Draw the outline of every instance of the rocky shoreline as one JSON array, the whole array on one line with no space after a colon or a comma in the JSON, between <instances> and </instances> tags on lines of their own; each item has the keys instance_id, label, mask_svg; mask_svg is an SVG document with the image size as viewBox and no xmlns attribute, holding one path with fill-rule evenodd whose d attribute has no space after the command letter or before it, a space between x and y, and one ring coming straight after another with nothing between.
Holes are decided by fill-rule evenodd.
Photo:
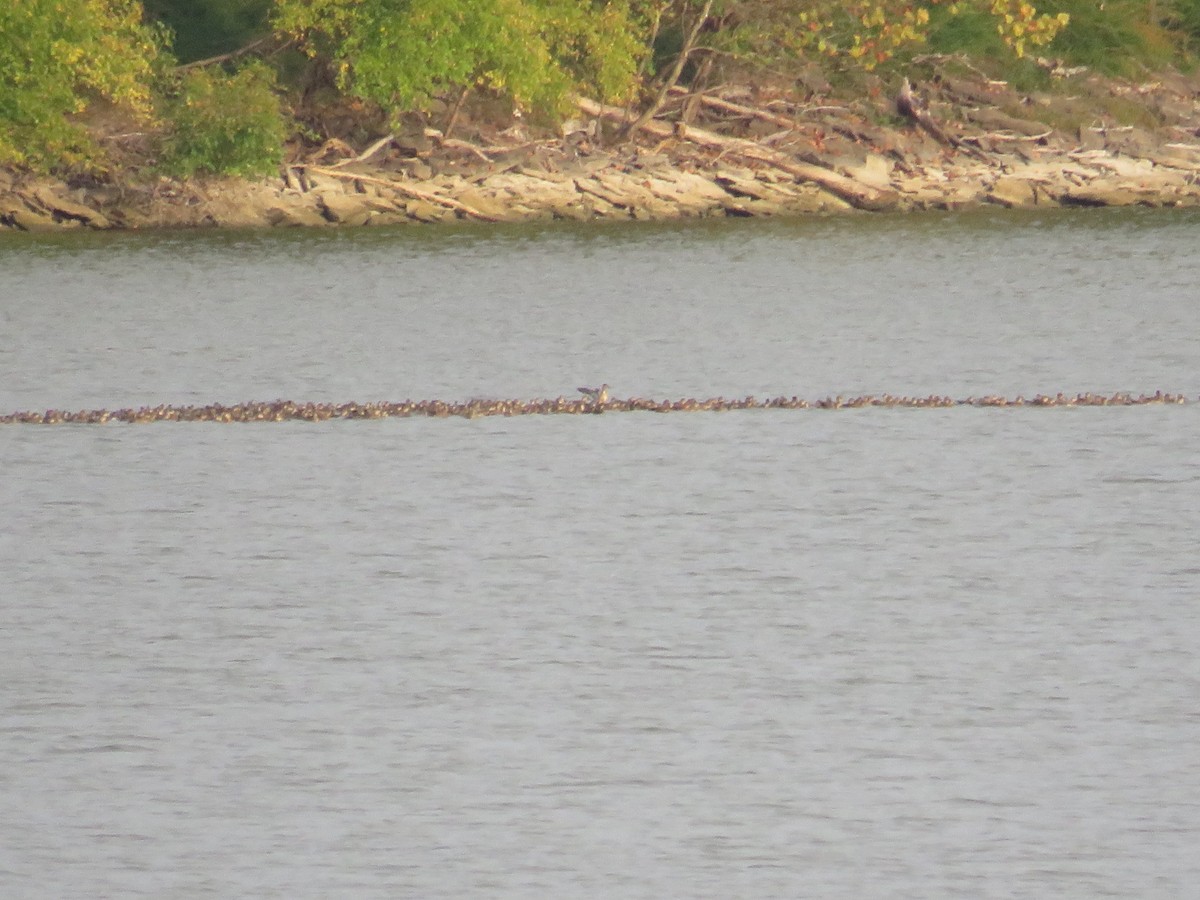
<instances>
[{"instance_id":1,"label":"rocky shoreline","mask_svg":"<svg viewBox=\"0 0 1200 900\"><path fill-rule=\"evenodd\" d=\"M906 118L897 114L893 96L853 102L791 97L746 87L699 96L680 92L667 122L653 121L635 142L610 140L625 111L580 100L583 117L566 125L562 134L532 139L520 124L499 131L476 128L467 139L449 139L432 129L387 135L360 151L337 139L298 154L275 177L253 180L222 178L171 179L128 174L106 183L70 183L0 170L0 226L21 231L195 227L354 226L457 221L514 222L545 220L665 220L718 216L793 216L854 211L960 209L989 205L1023 208L1123 206L1200 207L1200 79L1174 75L1141 85L1089 82L1087 124L1063 128L1064 105L1082 102L1069 94L1021 95L1000 82L939 79L927 87L928 100ZM1136 111L1147 125L1121 125L1096 101L1100 89Z\"/></svg>"}]
</instances>

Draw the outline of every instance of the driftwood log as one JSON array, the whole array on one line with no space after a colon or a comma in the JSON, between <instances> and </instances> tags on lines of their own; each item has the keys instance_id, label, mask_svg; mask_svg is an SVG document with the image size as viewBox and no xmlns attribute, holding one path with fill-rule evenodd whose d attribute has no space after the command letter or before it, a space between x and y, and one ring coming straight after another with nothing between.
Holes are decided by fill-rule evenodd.
<instances>
[{"instance_id":1,"label":"driftwood log","mask_svg":"<svg viewBox=\"0 0 1200 900\"><path fill-rule=\"evenodd\" d=\"M719 150L726 155L765 164L791 175L799 180L814 183L857 208L874 211L893 209L898 205L898 197L894 191L878 189L820 166L804 163L748 140L719 135L706 130L682 125L675 126L651 120L641 125L641 129L657 137L667 139L674 137ZM576 97L577 106L587 115L606 118L618 122L626 121L628 117L626 109L596 102L587 98Z\"/></svg>"},{"instance_id":2,"label":"driftwood log","mask_svg":"<svg viewBox=\"0 0 1200 900\"><path fill-rule=\"evenodd\" d=\"M911 120L941 144L952 148L956 145L928 112L923 101L915 95L910 80L905 77L896 100L897 109L900 114Z\"/></svg>"},{"instance_id":3,"label":"driftwood log","mask_svg":"<svg viewBox=\"0 0 1200 900\"><path fill-rule=\"evenodd\" d=\"M907 76L903 81L896 99L896 106L899 113L909 119L941 144L952 149L960 150L978 158L988 160L988 156L974 146L965 143L947 134L928 111L925 105L916 95Z\"/></svg>"},{"instance_id":4,"label":"driftwood log","mask_svg":"<svg viewBox=\"0 0 1200 900\"><path fill-rule=\"evenodd\" d=\"M746 118L751 118L765 121L783 128L794 129L798 126L796 119L780 115L764 110L736 103L717 97L701 93L690 95L689 102L693 100L700 105L723 112L732 114Z\"/></svg>"}]
</instances>

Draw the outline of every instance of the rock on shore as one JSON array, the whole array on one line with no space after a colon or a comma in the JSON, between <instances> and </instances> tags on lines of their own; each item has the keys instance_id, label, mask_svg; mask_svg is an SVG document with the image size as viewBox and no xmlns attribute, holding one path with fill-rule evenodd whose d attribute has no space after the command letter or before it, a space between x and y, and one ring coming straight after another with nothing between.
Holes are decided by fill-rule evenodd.
<instances>
[{"instance_id":1,"label":"rock on shore","mask_svg":"<svg viewBox=\"0 0 1200 900\"><path fill-rule=\"evenodd\" d=\"M1057 130L1055 98L1021 97L1002 84L937 81L928 110L941 123L942 140L889 113L889 100L864 104L768 99L748 88L686 104L690 95L680 94L676 122L640 136L640 142L606 145L595 139L599 106L580 101L594 115L560 136L531 141L511 128L502 138L476 133L471 141L445 139L431 131L422 141L384 139L362 154L337 141L290 163L275 177L252 181L223 178L171 179L76 185L0 170L0 227L29 231L82 228L354 226L455 221L674 219L713 216L787 216L867 210L958 209L989 204L1005 207L1200 205L1200 83L1177 77L1150 85L1108 87L1153 114L1157 127L1120 126L1098 112L1093 123L1067 131Z\"/></svg>"}]
</instances>

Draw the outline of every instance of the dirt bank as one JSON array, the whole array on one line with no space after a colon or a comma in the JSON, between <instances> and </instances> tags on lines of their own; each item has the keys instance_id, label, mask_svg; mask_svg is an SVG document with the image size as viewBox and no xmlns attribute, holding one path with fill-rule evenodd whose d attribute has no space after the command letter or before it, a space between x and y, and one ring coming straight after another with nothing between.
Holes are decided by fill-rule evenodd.
<instances>
[{"instance_id":1,"label":"dirt bank","mask_svg":"<svg viewBox=\"0 0 1200 900\"><path fill-rule=\"evenodd\" d=\"M383 225L461 220L483 221L669 219L708 216L778 216L865 210L956 209L989 204L1007 207L1200 205L1200 76L1162 75L1137 83L1102 80L1085 73L1064 73L1059 91L1022 95L1003 82L935 76L918 85L911 102L877 84L863 98L837 99L819 92L732 86L697 96L681 91L636 141L615 141L624 112L581 100L581 115L557 135L531 133L519 122L504 128L468 125L453 139L427 128L389 135L353 147L340 140L296 151L277 177L250 181L222 178L179 180L119 172L106 183L69 183L0 170L0 226L18 229Z\"/></svg>"}]
</instances>

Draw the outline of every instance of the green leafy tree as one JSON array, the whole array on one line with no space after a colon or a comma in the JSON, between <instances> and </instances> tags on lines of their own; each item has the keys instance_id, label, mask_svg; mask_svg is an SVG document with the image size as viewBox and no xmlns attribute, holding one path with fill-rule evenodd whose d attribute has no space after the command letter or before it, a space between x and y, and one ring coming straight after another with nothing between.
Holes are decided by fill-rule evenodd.
<instances>
[{"instance_id":1,"label":"green leafy tree","mask_svg":"<svg viewBox=\"0 0 1200 900\"><path fill-rule=\"evenodd\" d=\"M83 164L96 159L97 149L71 117L83 112L96 98L124 106L140 115L149 116L151 109L150 85L154 62L161 48L158 34L142 23L142 8L136 0L9 0L0 3L0 162L42 169Z\"/></svg>"},{"instance_id":2,"label":"green leafy tree","mask_svg":"<svg viewBox=\"0 0 1200 900\"><path fill-rule=\"evenodd\" d=\"M508 95L519 106L550 112L562 111L571 90L580 87L612 99L630 92L644 46L642 30L627 0L277 0L276 26L299 39L308 54L332 60L342 89L392 110L422 106L441 94L479 87Z\"/></svg>"}]
</instances>

